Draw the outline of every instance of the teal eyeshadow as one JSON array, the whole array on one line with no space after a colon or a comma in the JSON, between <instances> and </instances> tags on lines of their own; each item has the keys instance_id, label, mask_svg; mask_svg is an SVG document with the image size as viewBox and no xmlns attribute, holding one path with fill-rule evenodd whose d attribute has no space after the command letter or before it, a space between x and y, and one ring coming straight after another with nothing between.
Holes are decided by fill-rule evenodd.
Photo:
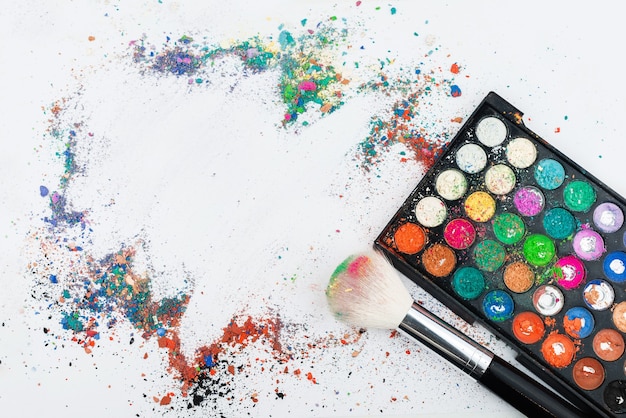
<instances>
[{"instance_id":1,"label":"teal eyeshadow","mask_svg":"<svg viewBox=\"0 0 626 418\"><path fill-rule=\"evenodd\" d=\"M568 210L561 208L553 208L546 213L543 219L543 226L547 234L554 239L565 239L572 235L576 227L576 222L574 217Z\"/></svg>"},{"instance_id":2,"label":"teal eyeshadow","mask_svg":"<svg viewBox=\"0 0 626 418\"><path fill-rule=\"evenodd\" d=\"M561 186L565 179L565 171L563 166L557 161L552 159L547 158L540 161L535 168L534 173L535 179L540 187L547 190L554 190Z\"/></svg>"},{"instance_id":3,"label":"teal eyeshadow","mask_svg":"<svg viewBox=\"0 0 626 418\"><path fill-rule=\"evenodd\" d=\"M456 293L462 298L468 300L474 299L481 295L485 287L485 280L483 274L478 269L471 267L462 267L455 272L452 282L452 286Z\"/></svg>"}]
</instances>

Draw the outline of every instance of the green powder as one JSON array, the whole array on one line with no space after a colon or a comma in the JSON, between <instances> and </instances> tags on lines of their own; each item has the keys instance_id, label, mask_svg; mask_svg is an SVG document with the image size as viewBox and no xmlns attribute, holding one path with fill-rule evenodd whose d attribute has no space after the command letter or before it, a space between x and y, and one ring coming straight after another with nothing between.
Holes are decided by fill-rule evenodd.
<instances>
[{"instance_id":1,"label":"green powder","mask_svg":"<svg viewBox=\"0 0 626 418\"><path fill-rule=\"evenodd\" d=\"M485 240L476 245L474 252L474 260L478 268L485 271L492 272L501 267L504 262L506 254L503 246L494 240Z\"/></svg>"},{"instance_id":2,"label":"green powder","mask_svg":"<svg viewBox=\"0 0 626 418\"><path fill-rule=\"evenodd\" d=\"M573 211L580 212L587 212L596 200L596 192L590 184L581 180L576 180L569 183L564 189L563 193L565 205Z\"/></svg>"},{"instance_id":3,"label":"green powder","mask_svg":"<svg viewBox=\"0 0 626 418\"><path fill-rule=\"evenodd\" d=\"M522 238L525 232L525 226L522 219L517 215L510 213L503 213L495 218L493 222L493 230L498 240L507 245L514 244Z\"/></svg>"},{"instance_id":4,"label":"green powder","mask_svg":"<svg viewBox=\"0 0 626 418\"><path fill-rule=\"evenodd\" d=\"M523 248L523 252L525 257L530 264L537 266L544 266L550 263L554 257L556 252L554 243L547 236L540 234L533 234L528 237L524 243Z\"/></svg>"},{"instance_id":5,"label":"green powder","mask_svg":"<svg viewBox=\"0 0 626 418\"><path fill-rule=\"evenodd\" d=\"M462 267L453 275L452 286L456 293L462 298L468 300L474 299L481 295L485 287L485 280L483 274L478 269L471 267Z\"/></svg>"}]
</instances>

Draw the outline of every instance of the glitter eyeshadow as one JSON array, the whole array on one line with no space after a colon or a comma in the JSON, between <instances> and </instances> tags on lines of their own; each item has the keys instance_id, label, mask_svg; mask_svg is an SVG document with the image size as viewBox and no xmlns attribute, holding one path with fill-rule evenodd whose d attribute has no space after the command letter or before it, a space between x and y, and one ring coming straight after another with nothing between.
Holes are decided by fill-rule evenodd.
<instances>
[{"instance_id":1,"label":"glitter eyeshadow","mask_svg":"<svg viewBox=\"0 0 626 418\"><path fill-rule=\"evenodd\" d=\"M422 255L422 264L428 273L436 277L444 277L449 275L456 266L456 256L452 249L442 244L434 244L434 245L426 249Z\"/></svg>"},{"instance_id":2,"label":"glitter eyeshadow","mask_svg":"<svg viewBox=\"0 0 626 418\"><path fill-rule=\"evenodd\" d=\"M607 309L613 305L615 294L611 285L607 282L601 279L595 279L588 282L585 286L583 292L583 298L587 306L593 310L602 311Z\"/></svg>"},{"instance_id":3,"label":"glitter eyeshadow","mask_svg":"<svg viewBox=\"0 0 626 418\"><path fill-rule=\"evenodd\" d=\"M559 368L563 368L569 366L573 360L576 349L572 340L568 337L557 332L551 332L542 344L541 352L545 360L554 367Z\"/></svg>"},{"instance_id":4,"label":"glitter eyeshadow","mask_svg":"<svg viewBox=\"0 0 626 418\"><path fill-rule=\"evenodd\" d=\"M612 233L617 231L622 227L624 220L623 212L616 204L609 202L605 202L596 207L593 213L593 219L594 223L599 230L605 233Z\"/></svg>"},{"instance_id":5,"label":"glitter eyeshadow","mask_svg":"<svg viewBox=\"0 0 626 418\"><path fill-rule=\"evenodd\" d=\"M551 262L554 257L556 252L554 244L547 236L540 234L532 234L526 238L523 247L523 254L527 261L532 265L540 267L545 266Z\"/></svg>"},{"instance_id":6,"label":"glitter eyeshadow","mask_svg":"<svg viewBox=\"0 0 626 418\"><path fill-rule=\"evenodd\" d=\"M606 277L610 280L614 282L621 283L626 281L626 253L619 251L615 251L607 254L603 262L603 270Z\"/></svg>"},{"instance_id":7,"label":"glitter eyeshadow","mask_svg":"<svg viewBox=\"0 0 626 418\"><path fill-rule=\"evenodd\" d=\"M485 280L483 274L476 268L466 266L459 269L454 273L452 284L453 288L458 295L464 299L469 300L475 299L481 295L485 287Z\"/></svg>"},{"instance_id":8,"label":"glitter eyeshadow","mask_svg":"<svg viewBox=\"0 0 626 418\"><path fill-rule=\"evenodd\" d=\"M561 311L564 305L564 296L560 289L551 285L543 285L536 289L532 298L533 305L538 313L547 316L551 316L555 315Z\"/></svg>"},{"instance_id":9,"label":"glitter eyeshadow","mask_svg":"<svg viewBox=\"0 0 626 418\"><path fill-rule=\"evenodd\" d=\"M571 210L577 212L587 212L596 200L596 193L593 187L588 182L580 180L575 180L566 185L563 191L564 204Z\"/></svg>"},{"instance_id":10,"label":"glitter eyeshadow","mask_svg":"<svg viewBox=\"0 0 626 418\"><path fill-rule=\"evenodd\" d=\"M490 220L495 213L496 207L495 201L487 192L477 191L468 196L464 203L464 208L466 213L469 218L477 222L486 222Z\"/></svg>"},{"instance_id":11,"label":"glitter eyeshadow","mask_svg":"<svg viewBox=\"0 0 626 418\"><path fill-rule=\"evenodd\" d=\"M511 168L503 164L499 164L491 167L485 172L485 184L488 190L494 194L499 195L505 195L512 191L515 186L516 178L515 174Z\"/></svg>"},{"instance_id":12,"label":"glitter eyeshadow","mask_svg":"<svg viewBox=\"0 0 626 418\"><path fill-rule=\"evenodd\" d=\"M504 247L494 240L485 240L480 242L474 247L473 256L476 266L481 270L489 272L494 272L503 265L506 255Z\"/></svg>"},{"instance_id":13,"label":"glitter eyeshadow","mask_svg":"<svg viewBox=\"0 0 626 418\"><path fill-rule=\"evenodd\" d=\"M565 289L570 290L576 288L584 281L586 274L584 263L574 256L570 255L561 258L555 263L555 267L553 269L553 274L559 286Z\"/></svg>"},{"instance_id":14,"label":"glitter eyeshadow","mask_svg":"<svg viewBox=\"0 0 626 418\"><path fill-rule=\"evenodd\" d=\"M499 241L508 245L514 244L521 240L525 232L525 227L524 223L520 217L511 213L502 213L494 218L493 223L493 228L494 234Z\"/></svg>"},{"instance_id":15,"label":"glitter eyeshadow","mask_svg":"<svg viewBox=\"0 0 626 418\"><path fill-rule=\"evenodd\" d=\"M602 360L610 362L618 360L624 352L624 340L621 334L615 330L610 328L606 328L597 332L593 339L593 343L592 344L595 354Z\"/></svg>"},{"instance_id":16,"label":"glitter eyeshadow","mask_svg":"<svg viewBox=\"0 0 626 418\"><path fill-rule=\"evenodd\" d=\"M624 301L619 303L614 307L612 316L612 320L615 325L617 329L623 332L626 332L626 301Z\"/></svg>"},{"instance_id":17,"label":"glitter eyeshadow","mask_svg":"<svg viewBox=\"0 0 626 418\"><path fill-rule=\"evenodd\" d=\"M518 314L514 317L512 324L512 330L515 337L521 342L525 344L533 344L541 340L545 332L545 327L541 318L533 312L526 311Z\"/></svg>"},{"instance_id":18,"label":"glitter eyeshadow","mask_svg":"<svg viewBox=\"0 0 626 418\"><path fill-rule=\"evenodd\" d=\"M561 186L565 178L565 170L561 163L553 159L547 158L541 160L535 167L534 176L537 183L541 188L548 190L554 190Z\"/></svg>"},{"instance_id":19,"label":"glitter eyeshadow","mask_svg":"<svg viewBox=\"0 0 626 418\"><path fill-rule=\"evenodd\" d=\"M575 252L581 259L589 261L599 259L605 251L604 242L603 238L596 232L590 229L582 229L574 235L573 246Z\"/></svg>"},{"instance_id":20,"label":"glitter eyeshadow","mask_svg":"<svg viewBox=\"0 0 626 418\"><path fill-rule=\"evenodd\" d=\"M480 142L489 147L494 147L501 144L506 139L507 133L506 125L498 118L494 117L484 117L478 124L476 128L476 137Z\"/></svg>"},{"instance_id":21,"label":"glitter eyeshadow","mask_svg":"<svg viewBox=\"0 0 626 418\"><path fill-rule=\"evenodd\" d=\"M457 218L450 221L444 229L444 238L450 247L459 250L465 249L472 245L476 237L476 231L472 223L465 219L461 218Z\"/></svg>"},{"instance_id":22,"label":"glitter eyeshadow","mask_svg":"<svg viewBox=\"0 0 626 418\"><path fill-rule=\"evenodd\" d=\"M525 186L516 191L513 200L515 207L522 216L532 217L537 215L543 210L545 201L543 193L535 187L531 186Z\"/></svg>"},{"instance_id":23,"label":"glitter eyeshadow","mask_svg":"<svg viewBox=\"0 0 626 418\"><path fill-rule=\"evenodd\" d=\"M595 322L594 317L587 309L580 307L573 307L566 312L563 319L563 326L566 333L576 339L589 337L594 330Z\"/></svg>"},{"instance_id":24,"label":"glitter eyeshadow","mask_svg":"<svg viewBox=\"0 0 626 418\"><path fill-rule=\"evenodd\" d=\"M465 175L458 170L454 169L449 169L440 173L435 180L435 188L438 194L447 200L456 200L462 197L465 193L468 187Z\"/></svg>"},{"instance_id":25,"label":"glitter eyeshadow","mask_svg":"<svg viewBox=\"0 0 626 418\"><path fill-rule=\"evenodd\" d=\"M444 221L447 215L447 209L445 203L433 196L428 196L421 199L417 204L415 208L415 214L417 219L420 224L426 227L435 227L441 225Z\"/></svg>"},{"instance_id":26,"label":"glitter eyeshadow","mask_svg":"<svg viewBox=\"0 0 626 418\"><path fill-rule=\"evenodd\" d=\"M426 241L426 236L424 230L419 226L411 222L407 222L399 226L394 233L394 241L398 251L408 254L415 254L422 250Z\"/></svg>"},{"instance_id":27,"label":"glitter eyeshadow","mask_svg":"<svg viewBox=\"0 0 626 418\"><path fill-rule=\"evenodd\" d=\"M528 265L520 261L509 264L505 269L503 275L503 279L504 283L508 289L515 293L523 293L529 290L534 283L535 275Z\"/></svg>"},{"instance_id":28,"label":"glitter eyeshadow","mask_svg":"<svg viewBox=\"0 0 626 418\"><path fill-rule=\"evenodd\" d=\"M461 170L469 174L474 174L483 170L487 162L487 157L485 151L481 146L474 144L466 144L459 149L456 154L456 163Z\"/></svg>"},{"instance_id":29,"label":"glitter eyeshadow","mask_svg":"<svg viewBox=\"0 0 626 418\"><path fill-rule=\"evenodd\" d=\"M535 161L537 157L537 150L534 144L529 139L521 137L511 139L506 148L506 157L508 161L512 166L521 169L529 168Z\"/></svg>"},{"instance_id":30,"label":"glitter eyeshadow","mask_svg":"<svg viewBox=\"0 0 626 418\"><path fill-rule=\"evenodd\" d=\"M570 212L565 209L556 207L549 210L545 215L542 222L544 229L549 236L555 239L565 239L572 235L576 227L576 222L574 217Z\"/></svg>"},{"instance_id":31,"label":"glitter eyeshadow","mask_svg":"<svg viewBox=\"0 0 626 418\"><path fill-rule=\"evenodd\" d=\"M572 368L572 378L579 387L585 390L594 390L600 387L604 381L605 377L605 370L601 363L596 359L592 357L584 357L577 361Z\"/></svg>"},{"instance_id":32,"label":"glitter eyeshadow","mask_svg":"<svg viewBox=\"0 0 626 418\"><path fill-rule=\"evenodd\" d=\"M514 304L510 295L502 290L497 289L491 291L486 294L482 302L483 310L487 318L496 322L501 322L509 319L512 317L514 309Z\"/></svg>"}]
</instances>

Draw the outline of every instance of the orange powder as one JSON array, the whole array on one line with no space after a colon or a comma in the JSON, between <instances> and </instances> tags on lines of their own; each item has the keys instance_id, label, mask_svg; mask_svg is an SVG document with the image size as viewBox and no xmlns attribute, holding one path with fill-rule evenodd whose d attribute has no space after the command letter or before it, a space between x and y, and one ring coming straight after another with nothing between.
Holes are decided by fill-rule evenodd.
<instances>
[{"instance_id":1,"label":"orange powder","mask_svg":"<svg viewBox=\"0 0 626 418\"><path fill-rule=\"evenodd\" d=\"M566 336L555 331L554 331L545 340L542 345L541 351L544 358L548 363L554 367L559 368L567 367L573 360L576 349L573 341Z\"/></svg>"},{"instance_id":2,"label":"orange powder","mask_svg":"<svg viewBox=\"0 0 626 418\"><path fill-rule=\"evenodd\" d=\"M443 277L447 276L452 272L456 265L456 257L454 251L450 248L441 244L434 244L434 245L425 250L422 256L422 263L427 272L436 277Z\"/></svg>"},{"instance_id":3,"label":"orange powder","mask_svg":"<svg viewBox=\"0 0 626 418\"><path fill-rule=\"evenodd\" d=\"M532 312L522 312L515 316L512 325L512 329L515 336L520 342L527 344L533 344L539 341L543 337L545 330L544 323L538 315Z\"/></svg>"},{"instance_id":4,"label":"orange powder","mask_svg":"<svg viewBox=\"0 0 626 418\"><path fill-rule=\"evenodd\" d=\"M414 254L422 250L425 244L426 236L423 229L419 226L413 223L407 222L397 228L394 234L394 240L397 250L406 254Z\"/></svg>"}]
</instances>

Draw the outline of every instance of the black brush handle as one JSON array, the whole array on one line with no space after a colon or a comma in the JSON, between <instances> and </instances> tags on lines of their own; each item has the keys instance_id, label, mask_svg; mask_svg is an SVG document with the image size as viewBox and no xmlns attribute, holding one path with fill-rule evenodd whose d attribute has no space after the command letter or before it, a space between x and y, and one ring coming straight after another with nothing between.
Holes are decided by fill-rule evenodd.
<instances>
[{"instance_id":1,"label":"black brush handle","mask_svg":"<svg viewBox=\"0 0 626 418\"><path fill-rule=\"evenodd\" d=\"M572 405L510 364L500 357L494 356L489 366L478 380L482 384L525 415L529 417L556 417L560 418L577 417L586 417L595 416L589 412L583 413Z\"/></svg>"},{"instance_id":2,"label":"black brush handle","mask_svg":"<svg viewBox=\"0 0 626 418\"><path fill-rule=\"evenodd\" d=\"M599 416L588 407L583 411L570 403L562 397L512 365L508 363L418 304L414 303L398 327L401 331L423 343L447 360L481 383L521 412L531 418L574 418L583 417L587 418Z\"/></svg>"}]
</instances>

